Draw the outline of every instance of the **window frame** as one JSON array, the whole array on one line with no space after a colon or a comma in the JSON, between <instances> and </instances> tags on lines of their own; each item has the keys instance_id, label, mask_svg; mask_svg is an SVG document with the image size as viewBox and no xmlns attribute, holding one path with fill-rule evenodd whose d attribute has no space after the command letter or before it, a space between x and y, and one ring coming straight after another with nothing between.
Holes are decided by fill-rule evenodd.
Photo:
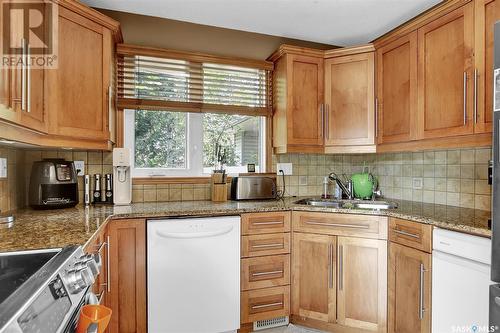
<instances>
[{"instance_id":1,"label":"window frame","mask_svg":"<svg viewBox=\"0 0 500 333\"><path fill-rule=\"evenodd\" d=\"M208 177L211 173L206 173L203 164L203 113L186 112L186 168L135 168L135 109L123 109L123 120L124 124L123 129L123 147L129 148L131 152L131 170L133 178L160 178L191 177ZM269 136L267 132L269 127L267 124L270 118L261 116L259 120L260 121L259 142L259 165L255 173L263 173L267 171L268 159L268 140ZM229 175L235 175L241 173L246 173L246 166L226 166L226 170ZM158 110L152 112L166 112Z\"/></svg>"}]
</instances>

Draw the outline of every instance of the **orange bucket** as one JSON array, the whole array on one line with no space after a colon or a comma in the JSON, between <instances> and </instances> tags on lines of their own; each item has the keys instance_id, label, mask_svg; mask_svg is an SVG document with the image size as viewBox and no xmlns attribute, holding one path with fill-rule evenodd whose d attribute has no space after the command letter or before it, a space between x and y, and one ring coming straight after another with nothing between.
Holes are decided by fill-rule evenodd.
<instances>
[{"instance_id":1,"label":"orange bucket","mask_svg":"<svg viewBox=\"0 0 500 333\"><path fill-rule=\"evenodd\" d=\"M104 332L108 325L111 317L112 311L111 309L102 305L84 305L81 309L80 315L78 323L76 333L86 333L88 328L92 323L96 323L98 326L98 333L104 333Z\"/></svg>"}]
</instances>

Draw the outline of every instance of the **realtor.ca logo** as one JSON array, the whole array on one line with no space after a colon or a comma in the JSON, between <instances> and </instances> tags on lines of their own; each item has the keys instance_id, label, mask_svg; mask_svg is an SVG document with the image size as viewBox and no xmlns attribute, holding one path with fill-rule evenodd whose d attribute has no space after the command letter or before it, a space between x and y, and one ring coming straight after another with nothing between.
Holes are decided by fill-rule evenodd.
<instances>
[{"instance_id":1,"label":"realtor.ca logo","mask_svg":"<svg viewBox=\"0 0 500 333\"><path fill-rule=\"evenodd\" d=\"M58 7L57 5L48 0L7 0L2 2L1 9L1 47L2 53L1 68L37 68L52 69L57 68L57 59Z\"/></svg>"}]
</instances>

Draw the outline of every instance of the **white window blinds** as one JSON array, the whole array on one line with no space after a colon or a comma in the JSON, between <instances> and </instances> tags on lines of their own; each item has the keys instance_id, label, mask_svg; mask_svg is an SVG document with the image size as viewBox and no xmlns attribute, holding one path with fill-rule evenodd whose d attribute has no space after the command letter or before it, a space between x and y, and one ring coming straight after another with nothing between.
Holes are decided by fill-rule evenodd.
<instances>
[{"instance_id":1,"label":"white window blinds","mask_svg":"<svg viewBox=\"0 0 500 333\"><path fill-rule=\"evenodd\" d=\"M225 58L219 63L213 57L205 60L203 56L190 56L176 51L174 59L167 51L159 56L146 55L144 51L138 52L121 52L118 48L117 76L119 106L131 108L159 108L182 111L205 112L218 112L263 115L269 114L271 109L271 92L270 81L271 71L268 62L262 62L266 66L256 66L254 61L248 61L253 66L245 66L242 60L235 61L235 65Z\"/></svg>"}]
</instances>

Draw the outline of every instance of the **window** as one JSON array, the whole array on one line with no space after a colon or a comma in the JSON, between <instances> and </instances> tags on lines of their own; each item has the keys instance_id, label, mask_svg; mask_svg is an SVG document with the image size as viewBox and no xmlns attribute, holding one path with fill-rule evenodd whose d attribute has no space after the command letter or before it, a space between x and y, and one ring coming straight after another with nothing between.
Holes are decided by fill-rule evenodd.
<instances>
[{"instance_id":1,"label":"window","mask_svg":"<svg viewBox=\"0 0 500 333\"><path fill-rule=\"evenodd\" d=\"M246 172L248 164L255 164L257 172L265 171L266 121L271 112L270 83L272 64L267 62L236 60L204 55L127 46L118 46L117 82L118 102L124 113L124 146L130 148L133 155L133 177L165 176L199 176L211 174L217 162L216 151L219 147L225 158L225 169L230 173Z\"/></svg>"},{"instance_id":2,"label":"window","mask_svg":"<svg viewBox=\"0 0 500 333\"><path fill-rule=\"evenodd\" d=\"M133 164L132 175L136 177L169 176L188 177L205 176L211 173L216 162L215 153L216 146L220 145L225 152L227 163L225 167L226 171L231 174L246 172L248 163L255 164L256 172L264 171L265 161L265 117L243 116L239 115L204 113L171 112L165 111L125 110L125 147L130 148L133 156Z\"/></svg>"}]
</instances>

